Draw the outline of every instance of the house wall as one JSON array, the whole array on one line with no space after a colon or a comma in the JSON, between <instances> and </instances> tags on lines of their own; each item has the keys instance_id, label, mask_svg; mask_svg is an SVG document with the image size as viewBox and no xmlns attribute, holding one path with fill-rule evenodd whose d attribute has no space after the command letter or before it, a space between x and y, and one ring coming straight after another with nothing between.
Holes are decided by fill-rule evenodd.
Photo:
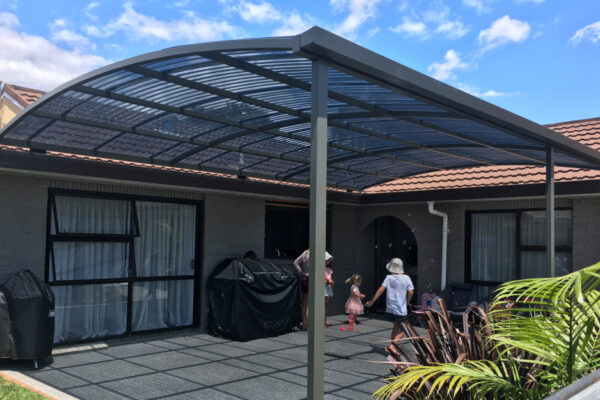
<instances>
[{"instance_id":1,"label":"house wall","mask_svg":"<svg viewBox=\"0 0 600 400\"><path fill-rule=\"evenodd\" d=\"M579 269L600 262L600 198L594 199L577 199L573 201L573 265L574 269Z\"/></svg>"},{"instance_id":2,"label":"house wall","mask_svg":"<svg viewBox=\"0 0 600 400\"><path fill-rule=\"evenodd\" d=\"M265 201L261 199L216 195L206 195L204 217L204 255L203 259L202 284L201 326L206 328L208 307L206 293L206 282L209 275L219 262L226 258L233 257L242 257L249 250L253 250L261 257L264 253Z\"/></svg>"},{"instance_id":3,"label":"house wall","mask_svg":"<svg viewBox=\"0 0 600 400\"><path fill-rule=\"evenodd\" d=\"M185 199L204 200L204 222L202 244L202 294L200 308L202 327L206 326L207 308L205 288L207 278L215 266L224 258L241 256L249 249L262 256L264 252L264 240L265 200L259 198L188 191L142 185L93 181L82 179L62 179L0 171L0 282L19 269L28 268L42 278L45 272L46 222L48 188L58 188ZM331 251L334 257L334 295L328 311L330 315L343 313L343 307L349 293L349 286L343 283L346 278L355 273L363 275L362 292L370 296L380 283L373 280L374 219L389 215L400 219L413 230L418 244L418 292L440 291L442 219L428 213L426 203L414 203L403 205L359 206L335 204L331 206ZM449 214L448 258L447 281L464 281L465 251L465 212L469 210L544 209L544 199L535 200L448 202L435 203L435 208ZM556 207L573 207L573 267L578 269L600 261L600 197L594 198L556 199Z\"/></svg>"},{"instance_id":4,"label":"house wall","mask_svg":"<svg viewBox=\"0 0 600 400\"><path fill-rule=\"evenodd\" d=\"M430 290L439 291L441 275L441 252L442 230L442 218L428 213L426 203L416 203L418 204L373 206L364 207L357 209L357 229L359 268L364 279L362 291L370 297L381 282L373 282L373 260L374 242L373 221L379 217L386 216L392 216L401 220L410 227L416 239L418 248L418 281L416 290L420 293ZM451 229L449 236L449 248L455 248L464 242L462 229L458 230ZM463 210L463 205L444 204L434 207L441 211L449 213L451 216L460 214ZM455 260L451 251L448 265L460 263L460 259Z\"/></svg>"},{"instance_id":5,"label":"house wall","mask_svg":"<svg viewBox=\"0 0 600 400\"><path fill-rule=\"evenodd\" d=\"M225 258L242 256L247 250L253 250L261 256L264 251L264 200L247 197L218 195L158 188L131 184L119 184L50 178L9 173L0 173L0 283L13 273L28 267L43 280L45 272L46 223L48 188L57 188L112 193L129 194L179 199L204 201L204 229L202 247L203 251L202 276L202 293L200 309L201 325L205 327L207 310L205 287L206 278L219 261Z\"/></svg>"},{"instance_id":6,"label":"house wall","mask_svg":"<svg viewBox=\"0 0 600 400\"><path fill-rule=\"evenodd\" d=\"M6 97L0 97L0 129L4 127L9 122L21 111L21 108Z\"/></svg>"}]
</instances>

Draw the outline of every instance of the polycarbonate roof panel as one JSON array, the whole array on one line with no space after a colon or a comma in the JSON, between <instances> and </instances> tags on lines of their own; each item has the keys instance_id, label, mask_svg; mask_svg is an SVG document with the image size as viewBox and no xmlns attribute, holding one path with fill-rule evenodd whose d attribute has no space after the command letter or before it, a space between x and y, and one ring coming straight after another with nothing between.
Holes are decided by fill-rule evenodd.
<instances>
[{"instance_id":1,"label":"polycarbonate roof panel","mask_svg":"<svg viewBox=\"0 0 600 400\"><path fill-rule=\"evenodd\" d=\"M161 160L170 162L177 159L182 155L187 154L191 151L195 149L199 149L200 146L187 143L178 143L167 149L156 153L152 157L153 160Z\"/></svg>"},{"instance_id":2,"label":"polycarbonate roof panel","mask_svg":"<svg viewBox=\"0 0 600 400\"><path fill-rule=\"evenodd\" d=\"M188 164L192 165L197 166L214 158L220 157L229 152L226 150L212 147L204 148L200 147L200 150L189 156L180 161L182 165L183 164Z\"/></svg>"},{"instance_id":3,"label":"polycarbonate roof panel","mask_svg":"<svg viewBox=\"0 0 600 400\"><path fill-rule=\"evenodd\" d=\"M599 153L547 129L429 78L318 28L295 37L244 40L181 46L125 60L80 77L48 94L20 115L0 133L0 143L88 154L232 174L309 183L313 61L319 60L327 65L328 160L329 184L340 188L360 189L399 177L443 169L492 164L540 164L544 162L546 149L550 144L555 148L557 165L599 167Z\"/></svg>"},{"instance_id":4,"label":"polycarbonate roof panel","mask_svg":"<svg viewBox=\"0 0 600 400\"><path fill-rule=\"evenodd\" d=\"M38 133L32 141L39 145L44 144L48 144L50 149L59 146L65 148L72 148L75 150L92 150L102 145L109 140L118 136L121 132L116 130L106 129L74 123L62 121L57 121Z\"/></svg>"},{"instance_id":5,"label":"polycarbonate roof panel","mask_svg":"<svg viewBox=\"0 0 600 400\"><path fill-rule=\"evenodd\" d=\"M144 141L140 141L138 135L132 134L124 134L113 140L98 148L98 152L107 152L117 154L121 154L144 158L149 158L156 153L165 151L173 146L173 141L151 137L146 137Z\"/></svg>"}]
</instances>

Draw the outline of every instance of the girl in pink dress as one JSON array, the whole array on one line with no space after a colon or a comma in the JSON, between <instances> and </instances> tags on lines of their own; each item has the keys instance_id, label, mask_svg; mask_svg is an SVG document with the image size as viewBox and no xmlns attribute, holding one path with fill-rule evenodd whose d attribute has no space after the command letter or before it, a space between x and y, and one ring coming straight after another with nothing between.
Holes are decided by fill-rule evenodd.
<instances>
[{"instance_id":1,"label":"girl in pink dress","mask_svg":"<svg viewBox=\"0 0 600 400\"><path fill-rule=\"evenodd\" d=\"M363 305L361 299L365 298L365 295L360 293L359 287L362 283L362 279L360 275L354 274L344 282L348 284L352 284L350 291L350 295L345 305L345 312L354 318L354 322L358 323L356 316L364 314L364 310Z\"/></svg>"}]
</instances>

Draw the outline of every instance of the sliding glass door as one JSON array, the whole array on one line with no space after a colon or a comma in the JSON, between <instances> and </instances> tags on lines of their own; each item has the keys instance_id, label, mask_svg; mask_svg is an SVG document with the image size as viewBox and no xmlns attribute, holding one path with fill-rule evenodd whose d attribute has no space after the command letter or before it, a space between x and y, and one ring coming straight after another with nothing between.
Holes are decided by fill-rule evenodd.
<instances>
[{"instance_id":1,"label":"sliding glass door","mask_svg":"<svg viewBox=\"0 0 600 400\"><path fill-rule=\"evenodd\" d=\"M198 274L196 237L198 204L128 196L124 198L105 194L51 190L49 196L47 263L47 280L55 293L56 301L55 343L72 342L142 331L188 326L194 323L194 304L196 281Z\"/></svg>"}]
</instances>

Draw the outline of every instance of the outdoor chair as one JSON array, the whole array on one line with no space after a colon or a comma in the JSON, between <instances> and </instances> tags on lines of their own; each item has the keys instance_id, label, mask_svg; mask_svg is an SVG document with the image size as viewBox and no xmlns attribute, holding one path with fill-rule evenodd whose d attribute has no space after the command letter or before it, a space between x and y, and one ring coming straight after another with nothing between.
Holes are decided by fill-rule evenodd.
<instances>
[{"instance_id":1,"label":"outdoor chair","mask_svg":"<svg viewBox=\"0 0 600 400\"><path fill-rule=\"evenodd\" d=\"M477 289L475 285L469 283L451 282L442 292L440 296L444 301L450 315L462 316L469 308L478 304L477 293Z\"/></svg>"}]
</instances>

